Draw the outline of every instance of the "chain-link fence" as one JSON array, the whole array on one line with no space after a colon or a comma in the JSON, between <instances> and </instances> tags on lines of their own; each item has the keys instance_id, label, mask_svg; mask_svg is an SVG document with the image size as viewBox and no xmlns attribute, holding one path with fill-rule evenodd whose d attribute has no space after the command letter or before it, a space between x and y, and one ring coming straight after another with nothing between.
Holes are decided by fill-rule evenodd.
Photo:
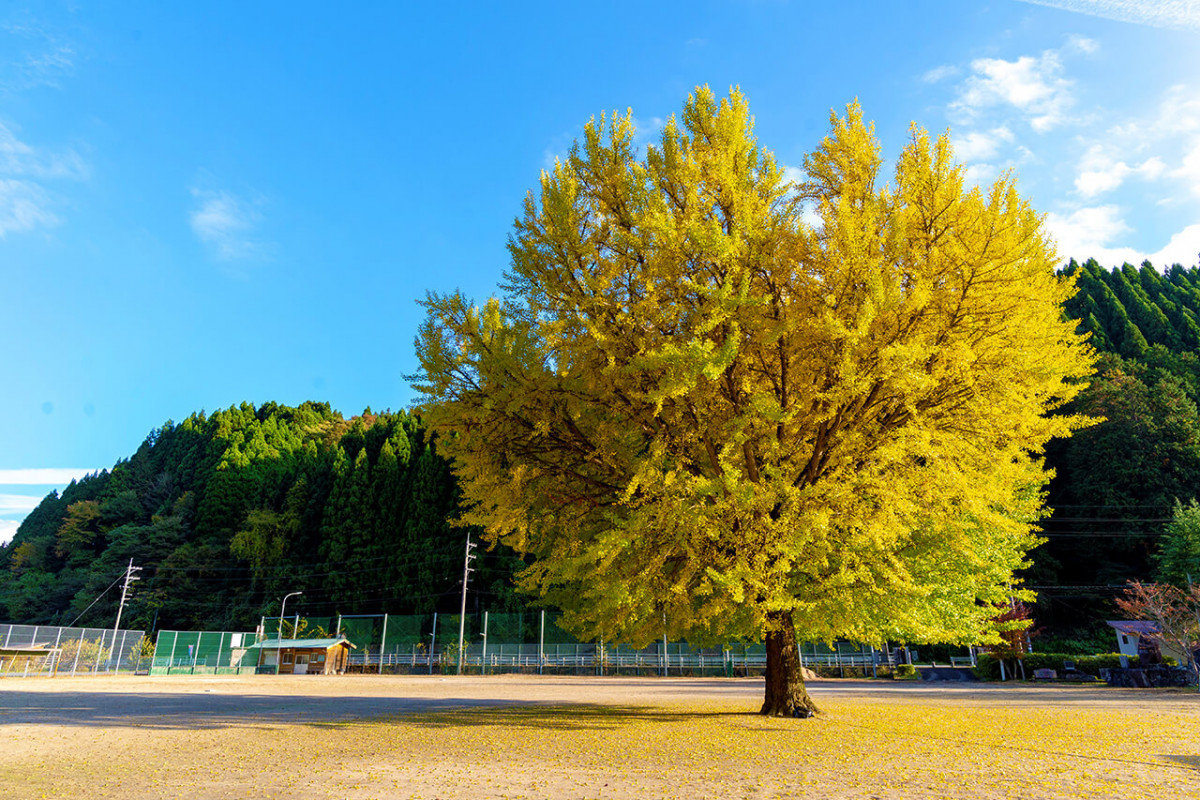
<instances>
[{"instance_id":1,"label":"chain-link fence","mask_svg":"<svg viewBox=\"0 0 1200 800\"><path fill-rule=\"evenodd\" d=\"M247 648L261 640L256 632L215 632L169 631L165 630L158 632L150 674L238 674L256 671L258 651L248 651L252 654L247 657Z\"/></svg>"},{"instance_id":2,"label":"chain-link fence","mask_svg":"<svg viewBox=\"0 0 1200 800\"><path fill-rule=\"evenodd\" d=\"M545 611L524 612L469 615L464 619L456 615L365 615L316 618L292 617L283 619L282 629L285 640L299 629L299 636L345 636L354 647L348 663L349 671L383 673L459 672L459 636L462 640L462 673L513 672L662 675L759 675L766 667L765 645L739 642L707 647L665 640L643 648L603 642L582 642L558 625L559 614ZM805 642L799 648L803 665L840 675L869 675L906 659L904 652L842 642L830 646ZM263 618L260 628L266 638L274 638L281 627L279 619Z\"/></svg>"},{"instance_id":3,"label":"chain-link fence","mask_svg":"<svg viewBox=\"0 0 1200 800\"><path fill-rule=\"evenodd\" d=\"M558 614L542 611L488 614L461 618L457 615L356 615L352 616L263 618L255 632L160 631L152 648L141 631L116 631L107 630L0 624L0 676L133 673L168 674L237 674L275 671L275 661L268 657L260 667L260 650L253 646L265 640L346 637L353 646L347 667L350 672L393 673L448 673L461 671L465 673L523 672L600 674L741 676L761 673L765 669L766 651L764 645L738 642L706 647L664 640L642 648L604 642L582 642L558 626ZM807 667L838 675L874 675L879 668L911 663L915 656L902 649L881 649L841 641L833 645L805 643L800 646L800 661Z\"/></svg>"},{"instance_id":4,"label":"chain-link fence","mask_svg":"<svg viewBox=\"0 0 1200 800\"><path fill-rule=\"evenodd\" d=\"M131 674L148 671L150 650L143 631L0 624L0 677L114 674Z\"/></svg>"}]
</instances>

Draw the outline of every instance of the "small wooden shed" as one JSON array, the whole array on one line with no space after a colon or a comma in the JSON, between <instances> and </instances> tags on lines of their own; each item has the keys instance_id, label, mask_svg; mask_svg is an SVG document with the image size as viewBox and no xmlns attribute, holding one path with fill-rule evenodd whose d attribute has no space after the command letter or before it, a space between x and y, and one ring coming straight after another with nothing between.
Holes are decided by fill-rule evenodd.
<instances>
[{"instance_id":1,"label":"small wooden shed","mask_svg":"<svg viewBox=\"0 0 1200 800\"><path fill-rule=\"evenodd\" d=\"M330 638L296 639L268 639L246 648L246 656L256 652L259 671L277 672L281 674L344 674L347 665L349 650L355 647L343 636Z\"/></svg>"},{"instance_id":2,"label":"small wooden shed","mask_svg":"<svg viewBox=\"0 0 1200 800\"><path fill-rule=\"evenodd\" d=\"M1178 664L1187 664L1187 655L1167 645L1158 638L1159 627L1155 622L1124 620L1108 620L1106 624L1115 629L1120 653L1127 656L1139 656L1140 666L1149 666L1161 663L1164 657L1174 658Z\"/></svg>"}]
</instances>

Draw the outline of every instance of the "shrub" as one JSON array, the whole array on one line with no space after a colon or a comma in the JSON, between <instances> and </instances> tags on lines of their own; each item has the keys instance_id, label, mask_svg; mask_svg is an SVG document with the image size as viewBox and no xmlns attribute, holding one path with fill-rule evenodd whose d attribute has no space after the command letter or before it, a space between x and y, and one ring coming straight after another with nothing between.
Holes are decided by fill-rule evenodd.
<instances>
[{"instance_id":1,"label":"shrub","mask_svg":"<svg viewBox=\"0 0 1200 800\"><path fill-rule=\"evenodd\" d=\"M917 672L915 666L908 664L901 664L896 666L893 677L898 680L912 680L917 678Z\"/></svg>"},{"instance_id":2,"label":"shrub","mask_svg":"<svg viewBox=\"0 0 1200 800\"><path fill-rule=\"evenodd\" d=\"M1054 669L1061 678L1064 672L1063 664L1067 661L1075 662L1075 671L1099 677L1101 669L1117 668L1121 666L1119 654L1111 653L1096 655L1089 655L1066 653L1035 653L1026 653L1022 659L1026 677L1032 679L1034 671L1040 669ZM999 661L991 654L985 653L978 656L975 674L982 680L1001 680ZM1015 659L1006 659L1005 665L1008 678L1021 675L1016 670ZM1138 666L1138 657L1129 657L1129 666Z\"/></svg>"}]
</instances>

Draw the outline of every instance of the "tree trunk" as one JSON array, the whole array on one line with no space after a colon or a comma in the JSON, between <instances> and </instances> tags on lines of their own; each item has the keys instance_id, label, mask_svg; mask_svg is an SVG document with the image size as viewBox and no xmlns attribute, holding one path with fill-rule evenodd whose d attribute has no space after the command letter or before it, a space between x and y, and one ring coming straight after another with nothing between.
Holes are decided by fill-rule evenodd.
<instances>
[{"instance_id":1,"label":"tree trunk","mask_svg":"<svg viewBox=\"0 0 1200 800\"><path fill-rule=\"evenodd\" d=\"M807 718L819 711L807 693L799 659L794 625L790 612L770 612L768 616L768 629L766 637L766 677L765 699L760 714L770 716Z\"/></svg>"}]
</instances>

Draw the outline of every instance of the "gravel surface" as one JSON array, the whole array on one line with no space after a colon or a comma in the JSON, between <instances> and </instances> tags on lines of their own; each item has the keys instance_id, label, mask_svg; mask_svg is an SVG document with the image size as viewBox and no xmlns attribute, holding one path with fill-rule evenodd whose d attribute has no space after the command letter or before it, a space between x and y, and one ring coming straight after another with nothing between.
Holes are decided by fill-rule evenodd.
<instances>
[{"instance_id":1,"label":"gravel surface","mask_svg":"<svg viewBox=\"0 0 1200 800\"><path fill-rule=\"evenodd\" d=\"M753 713L761 701L763 680L510 675L462 676L306 676L0 679L0 798L232 798L293 796L311 798L484 798L801 797L855 798L1200 796L1200 696L1180 690L1116 690L1102 686L986 684L829 680L809 683L810 693L826 713L814 721L768 720Z\"/></svg>"}]
</instances>

